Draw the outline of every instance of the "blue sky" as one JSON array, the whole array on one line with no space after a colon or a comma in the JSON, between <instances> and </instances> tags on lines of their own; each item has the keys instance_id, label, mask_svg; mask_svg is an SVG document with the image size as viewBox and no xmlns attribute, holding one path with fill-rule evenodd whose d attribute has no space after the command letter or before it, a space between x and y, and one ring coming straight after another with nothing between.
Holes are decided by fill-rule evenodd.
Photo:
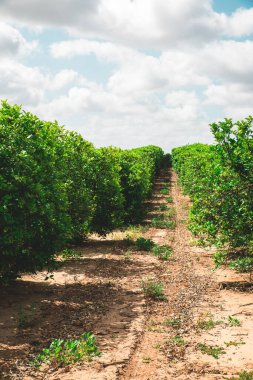
<instances>
[{"instance_id":1,"label":"blue sky","mask_svg":"<svg viewBox=\"0 0 253 380\"><path fill-rule=\"evenodd\" d=\"M239 8L241 7L246 8L251 8L253 5L253 1L251 0L214 0L213 3L214 10L218 12L223 12L229 14L233 13L234 12Z\"/></svg>"},{"instance_id":2,"label":"blue sky","mask_svg":"<svg viewBox=\"0 0 253 380\"><path fill-rule=\"evenodd\" d=\"M57 120L69 129L77 131L97 146L115 145L125 148L150 144L161 145L166 151L176 146L194 142L213 142L208 123L228 117L239 119L253 113L253 1L247 0L177 0L80 0L51 1L27 0L23 2L13 0L0 2L0 98L23 105L24 109L30 111L47 120Z\"/></svg>"}]
</instances>

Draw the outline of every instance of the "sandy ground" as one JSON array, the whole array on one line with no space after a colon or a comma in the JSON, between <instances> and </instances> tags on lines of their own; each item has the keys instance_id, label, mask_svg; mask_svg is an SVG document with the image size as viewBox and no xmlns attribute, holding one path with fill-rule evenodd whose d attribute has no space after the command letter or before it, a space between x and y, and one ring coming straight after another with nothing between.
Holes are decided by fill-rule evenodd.
<instances>
[{"instance_id":1,"label":"sandy ground","mask_svg":"<svg viewBox=\"0 0 253 380\"><path fill-rule=\"evenodd\" d=\"M174 172L171 179L171 194L175 211L176 227L173 231L148 227L143 235L152 239L158 244L167 244L173 247L173 256L168 262L161 261L147 252L138 251L123 240L125 233L116 232L105 239L93 238L85 246L78 249L80 258L67 260L61 268L54 273L54 278L44 282L46 273L40 273L34 276L24 276L13 285L1 288L0 311L0 379L27 380L37 379L60 380L121 380L134 379L138 380L193 379L227 379L243 370L253 370L253 304L252 287L247 276L238 275L228 270L213 271L212 249L196 247L186 224L189 207L189 200L180 190ZM29 366L29 361L55 338L65 339L79 336L85 331L92 331L96 337L102 356L89 363L82 363L71 367L55 369L43 365L39 372ZM144 296L141 281L151 277L163 283L168 301L152 301ZM147 221L147 225L157 212L158 205L165 202L166 196L161 196L160 192L165 176L157 179L153 198L150 202L150 211ZM224 351L218 359L201 352L199 344L213 347L217 346ZM201 323L210 320L215 324L208 330L201 328ZM28 316L29 322L24 324L24 316Z\"/></svg>"}]
</instances>

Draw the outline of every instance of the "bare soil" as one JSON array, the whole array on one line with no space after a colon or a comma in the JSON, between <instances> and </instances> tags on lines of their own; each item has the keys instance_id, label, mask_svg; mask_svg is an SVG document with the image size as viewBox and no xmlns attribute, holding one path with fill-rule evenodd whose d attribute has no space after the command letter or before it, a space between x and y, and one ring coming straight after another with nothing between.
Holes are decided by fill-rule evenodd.
<instances>
[{"instance_id":1,"label":"bare soil","mask_svg":"<svg viewBox=\"0 0 253 380\"><path fill-rule=\"evenodd\" d=\"M161 261L148 252L138 251L124 241L125 232L116 232L103 239L93 236L85 246L78 248L81 257L65 261L62 267L54 273L54 278L44 281L46 273L42 272L32 276L24 276L14 284L1 288L0 311L0 379L27 380L124 380L207 379L227 379L243 370L253 370L253 286L247 275L239 275L227 269L213 271L212 248L197 247L187 227L187 220L190 203L188 197L183 195L177 183L176 175L172 172L171 185L172 206L175 210L176 229L172 230L158 229L149 226L150 221L158 213L158 206L165 201L166 195L161 195L160 190L164 185L165 175L157 179L153 198L149 203L150 212L146 221L148 227L143 235L152 239L158 244L169 244L173 249L173 255L169 261ZM84 331L92 331L96 337L102 356L88 363L82 363L66 368L51 368L45 364L38 371L29 365L30 360L44 348L48 346L53 338L64 338L79 337ZM143 296L142 281L151 278L163 282L167 301L155 301ZM199 344L222 348L223 352L218 359L200 351ZM203 329L203 322L213 320L214 327L207 330ZM231 326L231 317L235 324Z\"/></svg>"}]
</instances>

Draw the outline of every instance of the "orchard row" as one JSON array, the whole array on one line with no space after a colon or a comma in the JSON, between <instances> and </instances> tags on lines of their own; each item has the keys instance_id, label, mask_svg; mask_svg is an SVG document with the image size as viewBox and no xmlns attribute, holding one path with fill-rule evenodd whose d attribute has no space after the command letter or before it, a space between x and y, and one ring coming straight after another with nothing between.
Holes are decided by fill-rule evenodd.
<instances>
[{"instance_id":1,"label":"orchard row","mask_svg":"<svg viewBox=\"0 0 253 380\"><path fill-rule=\"evenodd\" d=\"M215 258L217 266L225 260L230 259L230 266L240 271L253 271L253 133L252 128L253 118L249 117L234 124L230 118L222 122L211 124L211 129L216 141L216 145L195 144L173 149L172 154L173 165L178 174L184 190L191 197L193 204L190 215L190 228L192 232L205 242L217 245L220 249Z\"/></svg>"},{"instance_id":2,"label":"orchard row","mask_svg":"<svg viewBox=\"0 0 253 380\"><path fill-rule=\"evenodd\" d=\"M42 121L32 114L25 112L18 106L11 106L4 101L0 110L0 279L5 280L17 277L19 273L36 271L46 266L50 268L54 260L54 256L70 242L78 242L90 233L95 232L103 235L126 224L139 222L142 217L144 203L150 195L155 174L167 158L160 147L152 146L128 150L110 147L97 149L80 135L66 130L55 122Z\"/></svg>"}]
</instances>

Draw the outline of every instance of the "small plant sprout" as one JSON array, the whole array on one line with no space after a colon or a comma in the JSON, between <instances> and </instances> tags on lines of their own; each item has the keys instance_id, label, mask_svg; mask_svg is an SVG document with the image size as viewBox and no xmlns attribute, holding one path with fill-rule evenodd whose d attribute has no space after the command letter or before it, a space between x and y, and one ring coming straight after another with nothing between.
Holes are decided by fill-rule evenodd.
<instances>
[{"instance_id":1,"label":"small plant sprout","mask_svg":"<svg viewBox=\"0 0 253 380\"><path fill-rule=\"evenodd\" d=\"M175 222L172 220L164 220L164 217L156 217L152 220L151 224L153 228L154 227L160 229L174 229L175 227Z\"/></svg>"},{"instance_id":2,"label":"small plant sprout","mask_svg":"<svg viewBox=\"0 0 253 380\"><path fill-rule=\"evenodd\" d=\"M44 348L41 353L34 358L32 362L33 366L39 367L42 363L46 363L51 364L58 367L64 367L74 363L79 362L83 360L91 360L95 356L100 356L101 354L97 347L95 342L95 338L93 334L89 332L82 334L81 338L75 339L64 340L60 339L53 339L53 340L48 348Z\"/></svg>"},{"instance_id":3,"label":"small plant sprout","mask_svg":"<svg viewBox=\"0 0 253 380\"><path fill-rule=\"evenodd\" d=\"M149 357L144 357L142 360L142 361L144 364L148 364L153 360Z\"/></svg>"},{"instance_id":4,"label":"small plant sprout","mask_svg":"<svg viewBox=\"0 0 253 380\"><path fill-rule=\"evenodd\" d=\"M155 343L153 346L153 348L158 349L158 350L161 349L162 346L161 343Z\"/></svg>"},{"instance_id":5,"label":"small plant sprout","mask_svg":"<svg viewBox=\"0 0 253 380\"><path fill-rule=\"evenodd\" d=\"M237 377L233 377L228 380L253 380L253 371L244 371L239 373L238 373Z\"/></svg>"},{"instance_id":6,"label":"small plant sprout","mask_svg":"<svg viewBox=\"0 0 253 380\"><path fill-rule=\"evenodd\" d=\"M206 354L211 356L216 359L219 359L220 356L226 353L223 347L219 346L213 346L201 343L200 342L197 346L197 349L200 350L202 354Z\"/></svg>"},{"instance_id":7,"label":"small plant sprout","mask_svg":"<svg viewBox=\"0 0 253 380\"><path fill-rule=\"evenodd\" d=\"M173 199L170 195L169 197L166 197L165 200L169 203L173 203Z\"/></svg>"},{"instance_id":8,"label":"small plant sprout","mask_svg":"<svg viewBox=\"0 0 253 380\"><path fill-rule=\"evenodd\" d=\"M164 203L162 203L161 205L160 203L159 209L160 211L164 211L168 210L168 206Z\"/></svg>"},{"instance_id":9,"label":"small plant sprout","mask_svg":"<svg viewBox=\"0 0 253 380\"><path fill-rule=\"evenodd\" d=\"M162 282L158 282L153 279L147 279L149 280L142 281L142 287L143 291L146 296L155 300L165 301L167 298L164 293L164 287Z\"/></svg>"},{"instance_id":10,"label":"small plant sprout","mask_svg":"<svg viewBox=\"0 0 253 380\"><path fill-rule=\"evenodd\" d=\"M231 327L236 327L241 326L241 321L239 319L232 316L229 316L228 318L228 322Z\"/></svg>"},{"instance_id":11,"label":"small plant sprout","mask_svg":"<svg viewBox=\"0 0 253 380\"><path fill-rule=\"evenodd\" d=\"M125 236L129 241L133 242L135 241L142 236L142 234L146 231L146 227L145 226L137 225L131 225L127 228Z\"/></svg>"},{"instance_id":12,"label":"small plant sprout","mask_svg":"<svg viewBox=\"0 0 253 380\"><path fill-rule=\"evenodd\" d=\"M141 237L136 240L136 246L138 250L149 251L151 251L155 244L152 240L144 238L145 237Z\"/></svg>"},{"instance_id":13,"label":"small plant sprout","mask_svg":"<svg viewBox=\"0 0 253 380\"><path fill-rule=\"evenodd\" d=\"M152 250L153 254L161 260L167 261L171 256L173 251L172 248L166 245L158 246L160 245L155 245Z\"/></svg>"},{"instance_id":14,"label":"small plant sprout","mask_svg":"<svg viewBox=\"0 0 253 380\"><path fill-rule=\"evenodd\" d=\"M160 191L161 194L163 195L167 195L169 193L169 189L167 188L162 188Z\"/></svg>"},{"instance_id":15,"label":"small plant sprout","mask_svg":"<svg viewBox=\"0 0 253 380\"><path fill-rule=\"evenodd\" d=\"M185 344L185 342L183 338L178 334L174 336L171 340L174 345L179 346L184 346Z\"/></svg>"},{"instance_id":16,"label":"small plant sprout","mask_svg":"<svg viewBox=\"0 0 253 380\"><path fill-rule=\"evenodd\" d=\"M222 323L222 321L216 321L214 320L212 315L210 315L209 318L200 318L197 323L197 328L199 329L206 330L210 330L214 328L218 325Z\"/></svg>"},{"instance_id":17,"label":"small plant sprout","mask_svg":"<svg viewBox=\"0 0 253 380\"><path fill-rule=\"evenodd\" d=\"M227 342L225 342L223 343L227 346L226 347L232 346L236 346L245 344L245 342L241 341L231 341Z\"/></svg>"},{"instance_id":18,"label":"small plant sprout","mask_svg":"<svg viewBox=\"0 0 253 380\"><path fill-rule=\"evenodd\" d=\"M176 318L172 318L170 319L166 319L163 323L165 326L169 326L175 328L177 328L181 326L181 320Z\"/></svg>"}]
</instances>

